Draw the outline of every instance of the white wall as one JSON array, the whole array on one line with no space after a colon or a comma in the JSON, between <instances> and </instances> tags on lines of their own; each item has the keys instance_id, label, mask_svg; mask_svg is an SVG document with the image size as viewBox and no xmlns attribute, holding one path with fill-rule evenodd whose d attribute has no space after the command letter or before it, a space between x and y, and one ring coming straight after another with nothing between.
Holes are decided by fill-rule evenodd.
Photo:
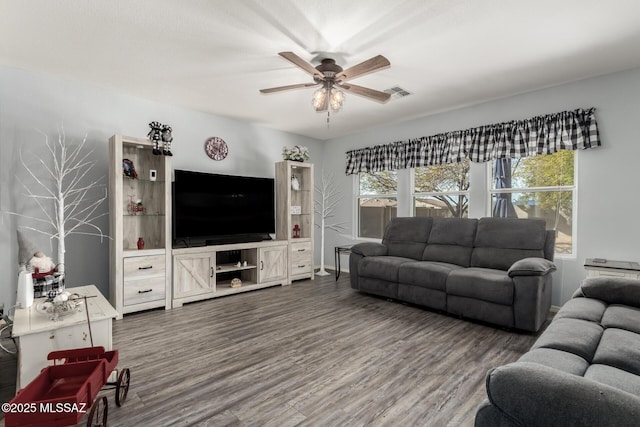
<instances>
[{"instance_id":1,"label":"white wall","mask_svg":"<svg viewBox=\"0 0 640 427\"><path fill-rule=\"evenodd\" d=\"M553 304L559 305L568 300L586 274L583 267L585 258L598 257L621 260L640 261L640 226L638 222L640 199L638 195L640 147L639 127L640 117L640 69L635 69L503 99L407 122L373 128L356 134L327 141L324 153L325 169L336 175L338 187L343 189L345 201L338 209L336 221L351 221L355 205L351 200L353 178L345 175L345 152L352 149L445 132L579 108L595 107L603 147L579 152L577 156L578 167L577 232L575 256L570 258L557 258L558 271L554 275ZM471 202L470 217L488 216L484 187L487 182L485 164L472 164ZM349 235L327 232L327 260L333 260L334 245L353 243ZM403 102L400 98L388 104L388 108L393 108L393 102Z\"/></svg>"},{"instance_id":2,"label":"white wall","mask_svg":"<svg viewBox=\"0 0 640 427\"><path fill-rule=\"evenodd\" d=\"M352 149L404 139L577 108L595 106L603 147L578 153L578 207L576 257L569 259L557 259L558 269L554 276L553 303L558 305L567 300L585 275L582 265L585 258L596 257L640 261L640 226L635 222L640 206L638 194L640 146L636 124L640 122L640 70L632 70L577 82L407 122L374 128L349 136L323 142L250 124L137 98L106 89L0 66L0 211L15 211L22 207L24 199L16 176L24 172L18 162L19 149L30 151L42 147L43 139L37 129L55 137L57 124L63 123L69 138L78 141L87 132L89 146L95 149L93 158L98 163L91 175L106 177L108 165L107 139L114 133L144 137L148 131L148 122L155 120L172 125L174 132L174 167L211 172L271 177L283 145L303 144L310 148L318 182L323 162L327 172L334 173L344 198L333 221L351 223L353 213L352 192L352 177L345 176L345 152ZM73 237L68 240L67 257L68 285L95 283L106 295L108 288L108 243L94 238ZM17 265L16 226L24 220L1 215L0 223L0 302L8 306L14 302ZM210 136L219 136L227 141L231 153L223 162L214 162L206 157L203 150L204 140ZM328 265L333 263L333 246L352 242L349 232L341 236L329 230L326 235L325 257ZM485 190L474 185L471 189L471 216L478 217L486 214ZM471 172L474 183L487 181L484 165L474 165ZM46 253L54 253L46 239L30 234ZM108 230L108 217L98 223L104 230ZM316 250L319 246L319 232L316 239Z\"/></svg>"},{"instance_id":3,"label":"white wall","mask_svg":"<svg viewBox=\"0 0 640 427\"><path fill-rule=\"evenodd\" d=\"M274 162L281 160L282 145L304 145L309 147L312 161L322 157L322 142L313 139L269 129L259 126L133 97L110 90L15 69L0 67L0 211L16 211L23 213L25 198L17 177L26 173L19 162L19 151L40 153L44 146L44 139L37 129L57 138L56 126L63 123L69 140L81 141L84 134L88 133L87 146L94 149L92 157L97 163L91 175L97 177L104 176L106 185L108 166L108 138L115 133L144 138L149 130L148 123L155 120L172 126L174 139L172 150L174 168L240 175L274 177ZM72 236L67 239L66 265L68 286L92 283L97 285L104 294L108 295L108 240L101 243L97 238ZM17 273L17 254L16 225L25 225L25 219L0 214L0 303L8 307L14 303ZM204 155L204 141L211 136L221 136L229 145L229 155L225 160L216 162ZM28 231L28 235L46 254L55 256L56 244L50 245L47 238ZM97 222L104 232L109 232L108 216ZM101 212L107 212L109 203L105 203Z\"/></svg>"}]
</instances>

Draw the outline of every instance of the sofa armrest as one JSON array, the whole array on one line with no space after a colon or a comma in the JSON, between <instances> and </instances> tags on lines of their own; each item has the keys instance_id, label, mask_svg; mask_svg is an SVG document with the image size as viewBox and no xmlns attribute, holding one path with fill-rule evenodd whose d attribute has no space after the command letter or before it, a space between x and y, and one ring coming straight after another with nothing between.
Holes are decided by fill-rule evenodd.
<instances>
[{"instance_id":1,"label":"sofa armrest","mask_svg":"<svg viewBox=\"0 0 640 427\"><path fill-rule=\"evenodd\" d=\"M542 276L550 273L556 270L556 267L554 263L544 258L530 257L516 261L509 269L508 272L509 277L522 276Z\"/></svg>"},{"instance_id":2,"label":"sofa armrest","mask_svg":"<svg viewBox=\"0 0 640 427\"><path fill-rule=\"evenodd\" d=\"M362 256L385 256L388 252L388 248L384 245L380 243L374 242L365 242L354 245L351 249L352 252Z\"/></svg>"},{"instance_id":3,"label":"sofa armrest","mask_svg":"<svg viewBox=\"0 0 640 427\"><path fill-rule=\"evenodd\" d=\"M535 363L523 362L517 362L491 370L487 375L486 385L489 401L509 419L515 420L514 424L532 426L569 426L600 425L631 426L637 425L640 414L640 398L631 394L601 383Z\"/></svg>"},{"instance_id":4,"label":"sofa armrest","mask_svg":"<svg viewBox=\"0 0 640 427\"><path fill-rule=\"evenodd\" d=\"M622 304L640 308L640 280L630 278L603 276L598 277L590 277L585 279L582 283L579 290L583 296L601 300L610 304Z\"/></svg>"}]
</instances>

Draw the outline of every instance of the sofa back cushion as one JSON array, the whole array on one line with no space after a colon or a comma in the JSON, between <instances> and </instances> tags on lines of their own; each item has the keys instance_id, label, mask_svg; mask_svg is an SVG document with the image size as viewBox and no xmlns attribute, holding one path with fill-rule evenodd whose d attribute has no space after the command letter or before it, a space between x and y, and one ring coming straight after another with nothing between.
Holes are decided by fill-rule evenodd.
<instances>
[{"instance_id":1,"label":"sofa back cushion","mask_svg":"<svg viewBox=\"0 0 640 427\"><path fill-rule=\"evenodd\" d=\"M471 258L478 220L477 219L455 218L434 218L427 245L422 257L422 260L443 262L458 265L464 267L469 267Z\"/></svg>"},{"instance_id":2,"label":"sofa back cushion","mask_svg":"<svg viewBox=\"0 0 640 427\"><path fill-rule=\"evenodd\" d=\"M473 252L471 258L471 266L507 270L515 262L526 257L539 257L544 258L544 250L547 237L544 220L534 219L499 218L481 218L478 222Z\"/></svg>"},{"instance_id":3,"label":"sofa back cushion","mask_svg":"<svg viewBox=\"0 0 640 427\"><path fill-rule=\"evenodd\" d=\"M400 217L392 219L386 227L382 243L388 247L388 255L415 259L416 260L421 260L432 225L432 218Z\"/></svg>"}]
</instances>

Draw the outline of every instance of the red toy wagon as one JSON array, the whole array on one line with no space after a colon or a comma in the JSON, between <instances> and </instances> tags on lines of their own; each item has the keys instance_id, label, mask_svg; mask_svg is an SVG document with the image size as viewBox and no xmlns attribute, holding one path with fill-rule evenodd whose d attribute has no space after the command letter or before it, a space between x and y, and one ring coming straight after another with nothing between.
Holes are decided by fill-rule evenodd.
<instances>
[{"instance_id":1,"label":"red toy wagon","mask_svg":"<svg viewBox=\"0 0 640 427\"><path fill-rule=\"evenodd\" d=\"M108 381L118 362L118 350L104 352L104 347L89 347L77 349L49 352L48 359L54 361L54 365L44 368L38 376L15 396L6 409L5 414L5 423L6 427L17 426L68 426L77 424L88 410L87 427L107 426L108 404L106 395L95 399L105 384L115 386L115 401L117 406L121 406L127 397L130 380L130 370L125 368L121 371L115 383Z\"/></svg>"}]
</instances>

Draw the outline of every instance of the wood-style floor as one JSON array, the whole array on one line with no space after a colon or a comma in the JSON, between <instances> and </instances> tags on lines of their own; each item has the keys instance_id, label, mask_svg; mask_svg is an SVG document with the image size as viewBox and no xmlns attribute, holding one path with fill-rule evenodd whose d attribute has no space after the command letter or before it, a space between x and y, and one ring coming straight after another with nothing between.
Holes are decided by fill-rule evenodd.
<instances>
[{"instance_id":1,"label":"wood-style floor","mask_svg":"<svg viewBox=\"0 0 640 427\"><path fill-rule=\"evenodd\" d=\"M191 304L169 311L159 310L129 315L114 324L113 343L120 353L119 368L128 367L131 371L131 385L127 401L120 409L115 406L113 392L109 392L109 426L361 426L365 425L398 426L472 426L477 405L485 398L484 380L487 369L516 360L535 342L535 335L507 331L360 293L349 288L348 275L343 274L337 283L332 276L297 282L290 286L270 288ZM13 376L3 372L2 379Z\"/></svg>"}]
</instances>

